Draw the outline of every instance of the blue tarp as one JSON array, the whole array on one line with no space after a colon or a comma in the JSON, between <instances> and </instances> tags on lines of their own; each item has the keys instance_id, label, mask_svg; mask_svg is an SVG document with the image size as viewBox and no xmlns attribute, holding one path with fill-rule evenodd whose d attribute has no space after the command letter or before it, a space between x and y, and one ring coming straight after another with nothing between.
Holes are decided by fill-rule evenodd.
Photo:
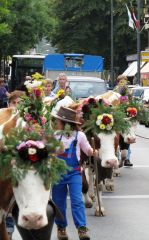
<instances>
[{"instance_id":1,"label":"blue tarp","mask_svg":"<svg viewBox=\"0 0 149 240\"><path fill-rule=\"evenodd\" d=\"M89 71L102 72L103 70L103 64L104 60L103 62L104 59L100 56L84 55L84 65L82 70L85 71Z\"/></svg>"},{"instance_id":2,"label":"blue tarp","mask_svg":"<svg viewBox=\"0 0 149 240\"><path fill-rule=\"evenodd\" d=\"M93 72L102 72L103 70L104 64L104 60L101 56L97 56L80 54L49 54L51 55L47 55L44 60L43 70L45 71L49 70L61 71L76 71ZM73 64L75 65L69 65L71 66L66 65L66 58L67 60L70 56L71 62L71 64L75 63L75 61L77 58L77 57L82 60L82 62L80 66Z\"/></svg>"},{"instance_id":3,"label":"blue tarp","mask_svg":"<svg viewBox=\"0 0 149 240\"><path fill-rule=\"evenodd\" d=\"M64 58L64 54L50 54L46 56L44 60L43 66L43 70L45 71L47 70L64 71L65 66L64 68L65 63Z\"/></svg>"}]
</instances>

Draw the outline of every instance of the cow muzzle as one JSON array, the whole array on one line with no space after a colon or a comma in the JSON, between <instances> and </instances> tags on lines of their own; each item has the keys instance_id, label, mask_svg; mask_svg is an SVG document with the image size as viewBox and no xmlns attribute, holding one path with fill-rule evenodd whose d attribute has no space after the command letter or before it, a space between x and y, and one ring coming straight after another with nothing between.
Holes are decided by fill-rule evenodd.
<instances>
[{"instance_id":1,"label":"cow muzzle","mask_svg":"<svg viewBox=\"0 0 149 240\"><path fill-rule=\"evenodd\" d=\"M31 214L26 214L22 215L21 220L22 221L18 221L18 225L19 225L24 228L29 229L39 229L47 225L48 223L47 217L45 214L45 216L41 214L33 213L29 213Z\"/></svg>"},{"instance_id":2,"label":"cow muzzle","mask_svg":"<svg viewBox=\"0 0 149 240\"><path fill-rule=\"evenodd\" d=\"M116 159L109 159L111 160L107 160L105 163L105 167L108 168L117 168L118 166L118 160Z\"/></svg>"},{"instance_id":3,"label":"cow muzzle","mask_svg":"<svg viewBox=\"0 0 149 240\"><path fill-rule=\"evenodd\" d=\"M127 138L126 143L128 144L132 144L136 142L136 138L132 137L133 138Z\"/></svg>"}]
</instances>

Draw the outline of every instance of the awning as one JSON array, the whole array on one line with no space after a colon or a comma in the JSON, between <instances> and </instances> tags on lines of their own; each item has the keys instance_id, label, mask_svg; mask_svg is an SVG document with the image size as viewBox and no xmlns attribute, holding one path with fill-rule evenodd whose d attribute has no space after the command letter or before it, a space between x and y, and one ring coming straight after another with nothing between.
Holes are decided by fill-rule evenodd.
<instances>
[{"instance_id":1,"label":"awning","mask_svg":"<svg viewBox=\"0 0 149 240\"><path fill-rule=\"evenodd\" d=\"M141 72L142 73L149 73L149 62L147 63L142 67Z\"/></svg>"},{"instance_id":2,"label":"awning","mask_svg":"<svg viewBox=\"0 0 149 240\"><path fill-rule=\"evenodd\" d=\"M124 75L128 77L132 77L136 75L137 71L137 61L133 61L135 62L132 62L129 66L124 72L122 75ZM140 64L141 68L145 63L146 62L141 62Z\"/></svg>"}]
</instances>

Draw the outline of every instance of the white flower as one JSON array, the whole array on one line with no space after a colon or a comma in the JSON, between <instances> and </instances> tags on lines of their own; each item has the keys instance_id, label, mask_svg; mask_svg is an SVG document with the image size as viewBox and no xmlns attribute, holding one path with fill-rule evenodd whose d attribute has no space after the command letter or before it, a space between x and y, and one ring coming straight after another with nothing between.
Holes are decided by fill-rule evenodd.
<instances>
[{"instance_id":1,"label":"white flower","mask_svg":"<svg viewBox=\"0 0 149 240\"><path fill-rule=\"evenodd\" d=\"M108 123L108 125L106 125L106 129L109 130L113 129L112 128L112 125L111 127Z\"/></svg>"},{"instance_id":2,"label":"white flower","mask_svg":"<svg viewBox=\"0 0 149 240\"><path fill-rule=\"evenodd\" d=\"M38 87L42 85L42 81L39 81L35 80L31 82L30 80L26 81L25 80L24 85L28 88L34 88Z\"/></svg>"},{"instance_id":3,"label":"white flower","mask_svg":"<svg viewBox=\"0 0 149 240\"><path fill-rule=\"evenodd\" d=\"M103 115L98 115L97 118L99 120L101 120L103 117Z\"/></svg>"},{"instance_id":4,"label":"white flower","mask_svg":"<svg viewBox=\"0 0 149 240\"><path fill-rule=\"evenodd\" d=\"M37 153L37 150L34 148L30 148L29 147L28 152L29 155L33 155Z\"/></svg>"},{"instance_id":5,"label":"white flower","mask_svg":"<svg viewBox=\"0 0 149 240\"><path fill-rule=\"evenodd\" d=\"M96 122L96 124L98 127L101 123L101 120L99 118Z\"/></svg>"}]
</instances>

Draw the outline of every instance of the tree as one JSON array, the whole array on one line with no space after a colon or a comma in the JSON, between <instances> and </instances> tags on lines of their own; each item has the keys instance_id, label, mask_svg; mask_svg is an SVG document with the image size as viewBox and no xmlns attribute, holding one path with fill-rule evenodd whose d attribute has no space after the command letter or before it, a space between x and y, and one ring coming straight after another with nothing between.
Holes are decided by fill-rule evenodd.
<instances>
[{"instance_id":1,"label":"tree","mask_svg":"<svg viewBox=\"0 0 149 240\"><path fill-rule=\"evenodd\" d=\"M71 0L53 0L53 16L56 20L53 26L53 30L49 37L50 37L53 45L56 46L58 52L75 52L101 55L105 58L106 68L109 68L110 64L110 55L111 49L110 40L110 24L111 6L109 0L94 0L90 1L84 0L79 0L75 1ZM126 60L125 62L126 55L132 53L136 53L136 33L128 27L128 18L126 8L124 2L121 0L115 0L114 3L114 60L115 66L119 66L120 69L125 68ZM143 40L142 43L142 49L145 45L145 38L143 33L142 35Z\"/></svg>"},{"instance_id":2,"label":"tree","mask_svg":"<svg viewBox=\"0 0 149 240\"><path fill-rule=\"evenodd\" d=\"M2 19L0 19L1 33L4 32L0 36L0 56L4 56L3 57L19 53L23 53L33 47L47 34L51 27L49 14L48 9L49 4L49 0L7 0L7 8L6 10L9 14L4 18L5 22L2 22ZM2 10L4 13L4 8ZM5 27L5 31L3 30Z\"/></svg>"},{"instance_id":3,"label":"tree","mask_svg":"<svg viewBox=\"0 0 149 240\"><path fill-rule=\"evenodd\" d=\"M10 13L7 7L6 1L5 0L1 0L0 9L0 37L4 36L5 35L10 34L11 30L7 22L6 21L6 20L8 17Z\"/></svg>"}]
</instances>

